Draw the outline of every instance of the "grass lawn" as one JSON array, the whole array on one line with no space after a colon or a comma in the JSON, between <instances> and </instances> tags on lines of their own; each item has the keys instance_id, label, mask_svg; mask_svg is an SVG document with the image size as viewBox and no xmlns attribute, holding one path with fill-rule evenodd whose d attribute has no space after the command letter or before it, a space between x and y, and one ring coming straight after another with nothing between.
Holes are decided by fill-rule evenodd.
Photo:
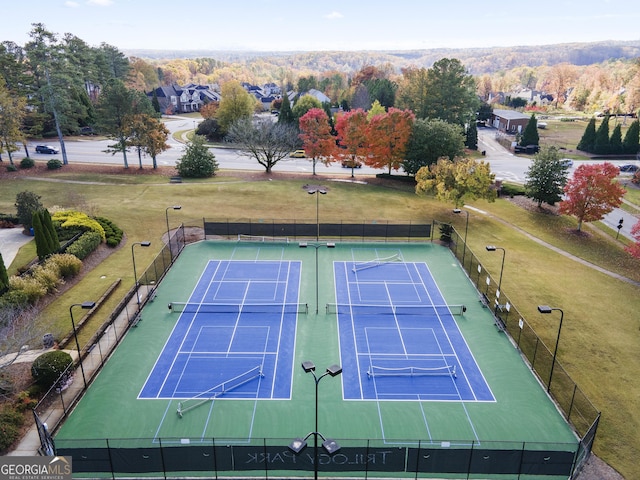
<instances>
[{"instance_id":1,"label":"grass lawn","mask_svg":"<svg viewBox=\"0 0 640 480\"><path fill-rule=\"evenodd\" d=\"M640 331L638 287L613 278L566 257L532 240L525 232L602 267L640 281L640 261L631 258L621 250L621 244L588 226L583 235L576 235L574 219L530 212L502 198L494 203L478 202L469 214L468 245L495 277L500 273L501 254L484 250L485 245L494 244L506 250L502 288L549 347L554 347L558 324L557 317L539 315L536 305L545 304L564 309L564 320L558 360L603 414L594 451L628 478L640 478L640 467L635 459L640 451L640 418L637 414L637 400L640 396L640 363ZM252 179L227 173L208 181L174 185L154 183L142 178L134 183L68 184L19 179L3 182L0 197L0 212L13 212L16 193L26 190L37 193L46 207L89 208L91 212L111 219L126 232L126 243L45 310L39 320L43 328L57 335L70 331L69 304L98 298L118 278L122 279L121 285L94 321L101 322L133 283L131 244L145 240L152 241L151 248L135 248L135 259L138 273L148 265L160 248L162 235L166 232L165 209L174 204L182 204L182 211L168 211L171 227L180 224L201 226L203 217L213 220L250 219L254 221L288 220L315 221L317 204L320 222L336 221L363 222L379 221L450 222L461 232L465 226L465 216L453 214L451 205L416 196L411 190L332 181L325 177L303 177L285 180L254 174ZM301 186L311 181L329 186L328 194L318 199L304 192ZM82 332L81 342L86 342L91 332Z\"/></svg>"}]
</instances>

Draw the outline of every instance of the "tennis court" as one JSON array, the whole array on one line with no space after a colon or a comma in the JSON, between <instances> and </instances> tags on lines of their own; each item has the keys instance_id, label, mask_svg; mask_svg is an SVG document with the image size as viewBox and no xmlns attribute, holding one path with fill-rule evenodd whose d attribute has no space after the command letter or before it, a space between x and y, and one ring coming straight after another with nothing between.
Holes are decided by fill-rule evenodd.
<instances>
[{"instance_id":1,"label":"tennis court","mask_svg":"<svg viewBox=\"0 0 640 480\"><path fill-rule=\"evenodd\" d=\"M159 444L192 445L223 442L226 447L264 448L264 439L283 447L280 465L271 454L254 465L248 459L241 469L237 450L231 470L259 470L273 460L272 469L309 469L309 458L297 461L286 448L288 441L314 430L314 381L299 365L306 360L314 361L319 375L332 364L342 365L342 375L324 378L318 386L318 430L346 445L372 441L380 446L431 445L435 448L513 442L536 444L544 453L557 444L575 448L576 437L506 335L495 326L492 314L479 300L478 293L449 250L437 244L387 244L339 243L332 249L321 243L303 249L296 243L205 241L187 246L143 310L140 323L128 333L55 437L57 448L103 447L105 439L118 439L120 444L138 448ZM407 459L393 462L367 466L372 471L407 467ZM364 466L348 467L333 465L333 471L362 470Z\"/></svg>"}]
</instances>

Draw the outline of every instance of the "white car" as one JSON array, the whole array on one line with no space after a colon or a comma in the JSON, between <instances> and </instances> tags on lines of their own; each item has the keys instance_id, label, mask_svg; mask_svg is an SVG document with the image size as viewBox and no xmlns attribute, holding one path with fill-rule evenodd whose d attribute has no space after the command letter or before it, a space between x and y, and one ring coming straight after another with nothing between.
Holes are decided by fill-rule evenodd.
<instances>
[{"instance_id":1,"label":"white car","mask_svg":"<svg viewBox=\"0 0 640 480\"><path fill-rule=\"evenodd\" d=\"M560 160L560 164L566 168L569 168L573 166L573 160L568 158L563 158Z\"/></svg>"}]
</instances>

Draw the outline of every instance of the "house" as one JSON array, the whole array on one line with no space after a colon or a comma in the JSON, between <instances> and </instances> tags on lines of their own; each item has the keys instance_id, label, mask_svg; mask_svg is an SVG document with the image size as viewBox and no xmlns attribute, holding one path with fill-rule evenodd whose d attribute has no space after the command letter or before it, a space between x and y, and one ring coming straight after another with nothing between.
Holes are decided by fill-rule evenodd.
<instances>
[{"instance_id":1,"label":"house","mask_svg":"<svg viewBox=\"0 0 640 480\"><path fill-rule=\"evenodd\" d=\"M497 129L504 132L513 134L522 132L526 126L531 116L512 110L508 110L494 109L492 113L490 121L492 126Z\"/></svg>"},{"instance_id":2,"label":"house","mask_svg":"<svg viewBox=\"0 0 640 480\"><path fill-rule=\"evenodd\" d=\"M164 114L174 114L194 112L199 111L202 106L213 101L220 101L221 97L219 93L210 85L200 85L192 83L184 86L172 85L159 87L147 94L150 100L153 98L154 90L160 106L160 112Z\"/></svg>"}]
</instances>

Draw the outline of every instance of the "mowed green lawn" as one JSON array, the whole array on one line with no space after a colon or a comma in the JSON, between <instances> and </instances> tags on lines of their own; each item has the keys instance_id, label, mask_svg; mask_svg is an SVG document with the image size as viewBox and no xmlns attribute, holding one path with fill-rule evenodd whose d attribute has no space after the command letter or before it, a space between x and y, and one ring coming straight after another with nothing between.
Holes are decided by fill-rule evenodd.
<instances>
[{"instance_id":1,"label":"mowed green lawn","mask_svg":"<svg viewBox=\"0 0 640 480\"><path fill-rule=\"evenodd\" d=\"M574 219L528 212L506 200L499 200L494 203L477 202L470 211L468 237L469 247L496 277L500 274L501 252L487 252L484 247L490 243L506 249L502 288L550 348L554 347L558 324L558 315L539 315L536 305L545 304L564 309L564 320L558 360L603 414L594 451L628 478L640 478L640 467L635 459L640 451L640 418L637 414L637 400L640 396L640 315L640 298L637 286L615 279L564 256L532 240L525 232L600 266L640 281L640 263L623 252L620 243L588 226L584 227L586 235L576 235ZM295 180L274 180L263 174L253 181L227 175L209 181L169 185L162 177L155 182L143 177L140 183L121 184L117 179L99 178L105 185L49 182L17 179L2 182L0 190L0 212L14 212L15 194L25 190L37 193L46 207L83 208L112 220L126 232L125 243L44 311L40 318L41 332L51 331L58 335L70 331L69 304L98 298L115 280L122 278L122 284L93 321L99 324L133 284L132 243L145 240L152 241L151 248L134 248L138 273L146 267L161 248L162 235L166 232L165 208L177 204L182 205L182 210L168 212L170 225L202 225L202 218L219 220L230 219L315 221L317 204L320 221L375 221L452 222L459 231L464 232L465 215L453 215L451 205L415 195L412 190L333 181L326 177L301 177ZM328 194L317 198L304 192L302 185L319 181L330 188ZM85 343L92 332L84 330L80 341Z\"/></svg>"}]
</instances>

